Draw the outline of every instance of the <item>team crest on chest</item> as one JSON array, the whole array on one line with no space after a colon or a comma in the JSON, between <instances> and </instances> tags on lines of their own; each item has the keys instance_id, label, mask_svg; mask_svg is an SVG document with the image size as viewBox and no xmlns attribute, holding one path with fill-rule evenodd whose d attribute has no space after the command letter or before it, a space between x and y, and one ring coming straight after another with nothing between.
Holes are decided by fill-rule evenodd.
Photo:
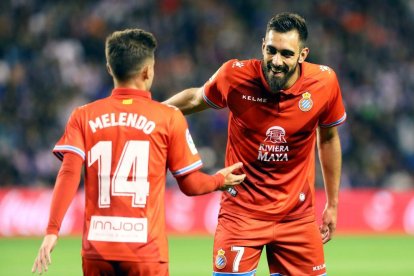
<instances>
[{"instance_id":1,"label":"team crest on chest","mask_svg":"<svg viewBox=\"0 0 414 276\"><path fill-rule=\"evenodd\" d=\"M222 269L226 266L227 262L227 260L224 254L225 254L225 251L221 249L217 251L217 254L215 258L215 265L218 269Z\"/></svg>"},{"instance_id":2,"label":"team crest on chest","mask_svg":"<svg viewBox=\"0 0 414 276\"><path fill-rule=\"evenodd\" d=\"M302 98L299 102L299 106L300 110L304 111L305 112L309 111L313 106L313 102L311 98L311 94L308 92L306 92L302 94Z\"/></svg>"}]
</instances>

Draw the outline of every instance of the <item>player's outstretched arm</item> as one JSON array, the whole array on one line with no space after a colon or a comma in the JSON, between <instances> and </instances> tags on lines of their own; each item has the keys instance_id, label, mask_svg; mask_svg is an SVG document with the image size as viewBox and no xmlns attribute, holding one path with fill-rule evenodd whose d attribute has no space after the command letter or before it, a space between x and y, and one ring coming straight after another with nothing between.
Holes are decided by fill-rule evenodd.
<instances>
[{"instance_id":1,"label":"player's outstretched arm","mask_svg":"<svg viewBox=\"0 0 414 276\"><path fill-rule=\"evenodd\" d=\"M196 171L183 176L177 177L177 181L180 188L183 193L189 196L201 195L204 194L219 190L225 190L228 188L239 184L245 179L246 175L244 174L233 174L233 171L242 167L242 163L237 163L227 167L220 170L215 174L211 176L200 171Z\"/></svg>"},{"instance_id":2,"label":"player's outstretched arm","mask_svg":"<svg viewBox=\"0 0 414 276\"><path fill-rule=\"evenodd\" d=\"M38 254L35 259L32 269L32 273L36 273L42 274L43 272L47 272L48 268L48 267L51 263L51 253L56 245L57 243L57 235L53 234L49 234L44 236L44 238L42 243L39 249Z\"/></svg>"},{"instance_id":3,"label":"player's outstretched arm","mask_svg":"<svg viewBox=\"0 0 414 276\"><path fill-rule=\"evenodd\" d=\"M203 87L197 88L191 88L181 91L162 103L174 106L181 110L185 114L189 114L199 112L206 109L210 107L203 99Z\"/></svg>"}]
</instances>

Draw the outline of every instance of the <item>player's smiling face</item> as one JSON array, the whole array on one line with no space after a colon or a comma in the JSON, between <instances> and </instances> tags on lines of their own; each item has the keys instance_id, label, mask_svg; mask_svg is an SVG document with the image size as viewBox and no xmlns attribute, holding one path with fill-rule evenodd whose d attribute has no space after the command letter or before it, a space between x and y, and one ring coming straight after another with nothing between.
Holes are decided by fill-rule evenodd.
<instances>
[{"instance_id":1,"label":"player's smiling face","mask_svg":"<svg viewBox=\"0 0 414 276\"><path fill-rule=\"evenodd\" d=\"M292 86L299 77L300 73L300 68L298 65L304 61L309 51L309 49L305 47L301 47L298 31L294 30L288 32L282 33L271 30L267 33L262 45L263 60L262 67L264 74L272 92L276 93L282 90L287 89Z\"/></svg>"}]
</instances>

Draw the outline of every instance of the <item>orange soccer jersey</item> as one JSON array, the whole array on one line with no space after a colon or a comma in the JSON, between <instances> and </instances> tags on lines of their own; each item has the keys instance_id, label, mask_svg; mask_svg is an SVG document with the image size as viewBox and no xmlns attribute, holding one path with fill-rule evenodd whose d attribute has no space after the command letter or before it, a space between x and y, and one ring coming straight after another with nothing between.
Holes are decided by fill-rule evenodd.
<instances>
[{"instance_id":1,"label":"orange soccer jersey","mask_svg":"<svg viewBox=\"0 0 414 276\"><path fill-rule=\"evenodd\" d=\"M85 178L85 206L84 229L82 248L82 257L94 259L145 262L168 262L167 240L165 230L164 197L167 168L176 176L184 175L200 168L202 164L189 132L185 118L179 110L152 100L149 92L122 88L113 89L111 96L77 108L70 117L64 134L52 151L61 159L67 151L75 153L84 158Z\"/></svg>"},{"instance_id":2,"label":"orange soccer jersey","mask_svg":"<svg viewBox=\"0 0 414 276\"><path fill-rule=\"evenodd\" d=\"M317 127L329 127L338 125L345 121L346 115L336 74L329 67L305 62L301 65L301 76L292 87L277 94L271 93L262 71L260 60L230 60L224 64L204 86L203 99L213 108L229 108L228 142L226 152L226 165L243 161L243 170L247 176L243 183L223 194L221 202L221 212L237 213L251 218L269 220L294 219L313 215L313 198L315 175L315 147Z\"/></svg>"}]
</instances>

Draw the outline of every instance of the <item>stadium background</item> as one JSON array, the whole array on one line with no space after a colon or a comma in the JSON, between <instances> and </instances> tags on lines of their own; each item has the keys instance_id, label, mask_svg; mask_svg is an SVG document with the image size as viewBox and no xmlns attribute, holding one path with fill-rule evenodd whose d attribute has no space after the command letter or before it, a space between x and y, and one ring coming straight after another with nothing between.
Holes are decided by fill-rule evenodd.
<instances>
[{"instance_id":1,"label":"stadium background","mask_svg":"<svg viewBox=\"0 0 414 276\"><path fill-rule=\"evenodd\" d=\"M341 85L348 116L347 122L340 128L344 156L340 215L338 234L397 234L407 239L395 251L413 243L414 225L414 64L414 1L406 0L337 0L269 1L247 0L211 0L207 1L185 0L91 1L9 0L0 2L0 237L0 252L5 256L7 241L14 241L10 236L36 236L41 234L47 217L47 207L51 189L60 163L51 153L51 149L61 134L71 110L75 107L109 94L112 84L105 67L103 39L112 31L132 27L139 27L153 32L160 43L156 54L156 75L152 89L153 98L161 101L190 86L200 86L228 59L261 58L261 41L269 18L280 11L292 11L300 13L307 19L310 35L309 39L310 55L307 61L328 65L336 71ZM223 165L226 134L227 111L205 111L187 117L193 137L203 159L205 172L214 172ZM168 226L173 234L208 234L212 224L194 223L183 229L175 229L201 212L207 212L207 219L214 219L215 203L209 210L204 200L216 200L215 195L201 199L181 197L178 193L174 179L170 176L168 182L169 217L173 221ZM414 265L411 265L402 275L414 275ZM413 249L406 256L401 254L403 260L414 259ZM33 258L39 241L31 249ZM320 177L316 186L323 187ZM190 254L188 247L183 254ZM10 272L5 266L2 272Z\"/></svg>"}]
</instances>

